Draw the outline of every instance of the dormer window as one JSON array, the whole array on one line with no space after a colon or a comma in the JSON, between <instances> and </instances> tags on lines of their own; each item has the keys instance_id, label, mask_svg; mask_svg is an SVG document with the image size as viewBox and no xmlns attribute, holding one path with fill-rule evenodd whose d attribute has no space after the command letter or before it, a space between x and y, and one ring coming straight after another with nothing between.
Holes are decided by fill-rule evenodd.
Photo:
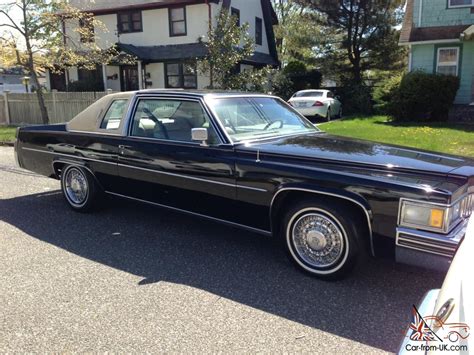
<instances>
[{"instance_id":1,"label":"dormer window","mask_svg":"<svg viewBox=\"0 0 474 355\"><path fill-rule=\"evenodd\" d=\"M118 19L118 29L119 33L126 33L141 32L143 31L142 24L142 16L141 11L128 11L124 12L117 13Z\"/></svg>"},{"instance_id":2,"label":"dormer window","mask_svg":"<svg viewBox=\"0 0 474 355\"><path fill-rule=\"evenodd\" d=\"M169 9L169 26L170 36L184 36L187 34L186 13L186 7L173 7Z\"/></svg>"},{"instance_id":3,"label":"dormer window","mask_svg":"<svg viewBox=\"0 0 474 355\"><path fill-rule=\"evenodd\" d=\"M448 6L449 8L466 7L474 7L474 0L448 0Z\"/></svg>"}]
</instances>

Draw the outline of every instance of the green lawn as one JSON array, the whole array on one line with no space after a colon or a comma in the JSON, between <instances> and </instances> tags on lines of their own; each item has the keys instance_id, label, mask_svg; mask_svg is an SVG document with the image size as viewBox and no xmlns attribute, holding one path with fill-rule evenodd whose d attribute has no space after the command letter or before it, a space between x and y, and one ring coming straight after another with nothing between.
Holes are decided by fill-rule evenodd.
<instances>
[{"instance_id":1,"label":"green lawn","mask_svg":"<svg viewBox=\"0 0 474 355\"><path fill-rule=\"evenodd\" d=\"M445 123L424 124L422 123L393 123L385 116L373 116L371 117L352 117L319 125L322 130L332 134L357 138L399 145L452 154L474 157L474 125L457 125Z\"/></svg>"},{"instance_id":2,"label":"green lawn","mask_svg":"<svg viewBox=\"0 0 474 355\"><path fill-rule=\"evenodd\" d=\"M5 143L12 142L15 140L15 136L16 128L14 127L10 127L0 126L0 143Z\"/></svg>"}]
</instances>

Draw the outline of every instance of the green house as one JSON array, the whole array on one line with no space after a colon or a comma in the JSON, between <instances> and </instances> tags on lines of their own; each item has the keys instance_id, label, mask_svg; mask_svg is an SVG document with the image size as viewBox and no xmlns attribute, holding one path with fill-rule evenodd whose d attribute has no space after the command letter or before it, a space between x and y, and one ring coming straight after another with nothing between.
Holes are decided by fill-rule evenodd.
<instances>
[{"instance_id":1,"label":"green house","mask_svg":"<svg viewBox=\"0 0 474 355\"><path fill-rule=\"evenodd\" d=\"M407 0L405 16L400 38L400 44L408 46L409 50L409 71L418 70L423 70L427 72L459 76L461 85L455 100L455 104L464 105L474 105L474 0Z\"/></svg>"}]
</instances>

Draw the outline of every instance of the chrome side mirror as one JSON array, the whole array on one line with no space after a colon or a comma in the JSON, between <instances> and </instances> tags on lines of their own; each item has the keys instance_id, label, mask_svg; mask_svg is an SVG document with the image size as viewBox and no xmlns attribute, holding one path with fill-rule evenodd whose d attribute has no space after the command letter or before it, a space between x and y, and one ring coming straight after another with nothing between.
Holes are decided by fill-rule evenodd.
<instances>
[{"instance_id":1,"label":"chrome side mirror","mask_svg":"<svg viewBox=\"0 0 474 355\"><path fill-rule=\"evenodd\" d=\"M192 140L195 141L200 141L202 146L207 146L208 135L208 131L207 128L192 128L191 132Z\"/></svg>"}]
</instances>

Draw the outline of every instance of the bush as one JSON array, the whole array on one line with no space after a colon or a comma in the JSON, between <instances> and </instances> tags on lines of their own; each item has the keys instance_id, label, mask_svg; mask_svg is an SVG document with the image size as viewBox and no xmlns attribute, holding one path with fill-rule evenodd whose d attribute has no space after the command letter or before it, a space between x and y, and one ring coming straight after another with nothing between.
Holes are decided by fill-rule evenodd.
<instances>
[{"instance_id":1,"label":"bush","mask_svg":"<svg viewBox=\"0 0 474 355\"><path fill-rule=\"evenodd\" d=\"M277 71L272 77L272 93L280 97L285 100L287 100L295 93L293 81L282 71Z\"/></svg>"},{"instance_id":2,"label":"bush","mask_svg":"<svg viewBox=\"0 0 474 355\"><path fill-rule=\"evenodd\" d=\"M403 76L403 72L398 74L390 77L384 81L378 86L373 90L373 98L375 103L374 107L374 111L379 114L389 114L389 107L391 103L396 91L399 87Z\"/></svg>"},{"instance_id":3,"label":"bush","mask_svg":"<svg viewBox=\"0 0 474 355\"><path fill-rule=\"evenodd\" d=\"M416 71L404 75L398 88L393 91L393 96L391 101L387 108L390 116L397 121L443 121L447 120L449 111L453 103L460 84L458 77L435 74L430 74L420 71Z\"/></svg>"},{"instance_id":4,"label":"bush","mask_svg":"<svg viewBox=\"0 0 474 355\"><path fill-rule=\"evenodd\" d=\"M372 101L371 88L367 86L362 84L358 85L355 84L351 85L349 84L337 90L337 94L341 96L342 103L345 114L373 114L373 105Z\"/></svg>"},{"instance_id":5,"label":"bush","mask_svg":"<svg viewBox=\"0 0 474 355\"><path fill-rule=\"evenodd\" d=\"M272 82L272 91L277 95L285 99L287 99L293 95L296 91L307 89L316 89L320 88L322 78L322 74L318 70L312 69L308 70L303 62L293 61L288 63L285 68L274 75Z\"/></svg>"},{"instance_id":6,"label":"bush","mask_svg":"<svg viewBox=\"0 0 474 355\"><path fill-rule=\"evenodd\" d=\"M103 81L99 78L95 78L92 80L84 80L69 82L68 89L68 91L73 92L100 92L104 91L104 86Z\"/></svg>"}]
</instances>

